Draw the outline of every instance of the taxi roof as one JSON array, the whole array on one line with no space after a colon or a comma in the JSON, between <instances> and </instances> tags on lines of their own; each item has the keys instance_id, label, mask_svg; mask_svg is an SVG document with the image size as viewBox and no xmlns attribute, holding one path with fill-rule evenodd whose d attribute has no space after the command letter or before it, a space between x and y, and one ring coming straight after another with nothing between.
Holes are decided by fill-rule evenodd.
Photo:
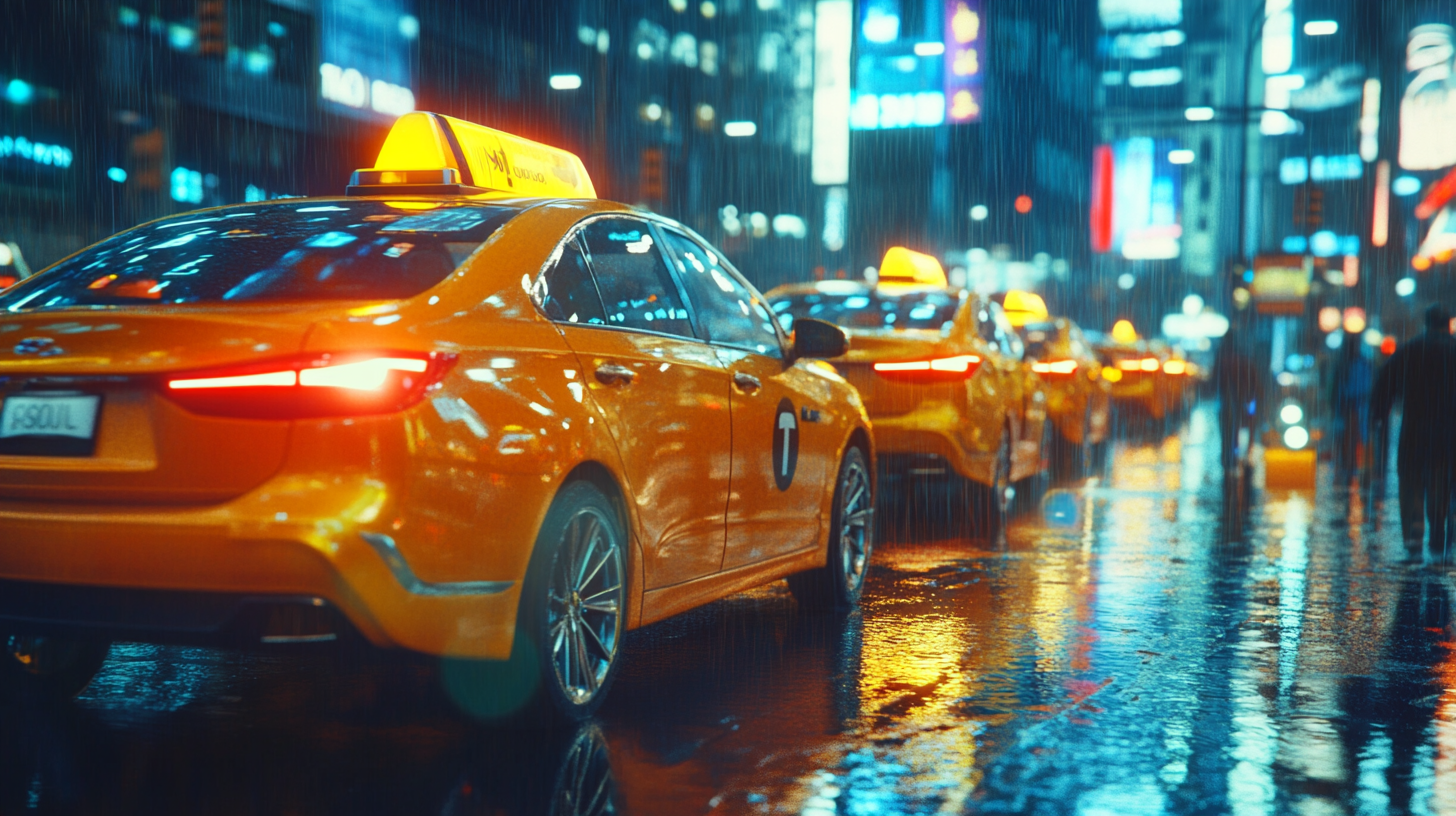
<instances>
[{"instance_id":1,"label":"taxi roof","mask_svg":"<svg viewBox=\"0 0 1456 816\"><path fill-rule=\"evenodd\" d=\"M896 246L888 249L883 257L878 274L879 285L912 285L933 286L943 288L948 287L947 277L939 261L932 256L914 251L904 247Z\"/></svg>"},{"instance_id":2,"label":"taxi roof","mask_svg":"<svg viewBox=\"0 0 1456 816\"><path fill-rule=\"evenodd\" d=\"M392 127L376 159L374 167L356 170L346 191L349 196L378 195L459 195L504 194L515 197L582 199L596 199L595 188L580 159L574 153L480 125L436 113L418 111L401 116Z\"/></svg>"}]
</instances>

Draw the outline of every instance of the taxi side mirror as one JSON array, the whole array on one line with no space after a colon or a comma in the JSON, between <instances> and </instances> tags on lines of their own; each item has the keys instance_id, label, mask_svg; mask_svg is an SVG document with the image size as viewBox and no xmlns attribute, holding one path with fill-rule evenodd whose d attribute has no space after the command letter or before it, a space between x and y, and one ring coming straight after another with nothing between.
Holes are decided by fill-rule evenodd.
<instances>
[{"instance_id":1,"label":"taxi side mirror","mask_svg":"<svg viewBox=\"0 0 1456 816\"><path fill-rule=\"evenodd\" d=\"M817 319L804 317L795 320L793 330L793 354L795 358L834 358L845 354L849 347L849 338L843 329L832 323Z\"/></svg>"}]
</instances>

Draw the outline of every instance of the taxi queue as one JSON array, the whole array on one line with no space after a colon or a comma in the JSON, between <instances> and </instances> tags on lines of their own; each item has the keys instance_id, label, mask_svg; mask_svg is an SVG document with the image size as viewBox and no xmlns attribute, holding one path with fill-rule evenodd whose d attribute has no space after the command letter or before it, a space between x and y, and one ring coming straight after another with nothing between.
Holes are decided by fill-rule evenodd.
<instances>
[{"instance_id":1,"label":"taxi queue","mask_svg":"<svg viewBox=\"0 0 1456 816\"><path fill-rule=\"evenodd\" d=\"M0 680L5 693L75 695L101 667L113 639L255 647L347 641L438 656L450 692L476 714L587 717L601 705L619 668L622 633L782 577L803 606L841 612L857 604L872 554L878 477L937 470L987 487L972 514L993 528L1003 522L1013 483L1044 471L1054 436L1078 451L1106 440L1109 381L1070 322L1049 318L1032 295L989 299L949 288L935 259L899 248L887 254L877 286L831 281L762 295L704 238L676 221L600 199L576 155L448 116L415 111L396 121L372 168L357 170L344 196L234 205L169 216L109 237L0 292Z\"/></svg>"}]
</instances>

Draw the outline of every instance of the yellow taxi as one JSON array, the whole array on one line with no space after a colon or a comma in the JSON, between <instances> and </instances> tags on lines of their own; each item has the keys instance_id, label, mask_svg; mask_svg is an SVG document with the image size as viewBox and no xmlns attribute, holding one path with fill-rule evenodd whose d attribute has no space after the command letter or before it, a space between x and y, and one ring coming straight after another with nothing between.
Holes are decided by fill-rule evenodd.
<instances>
[{"instance_id":1,"label":"yellow taxi","mask_svg":"<svg viewBox=\"0 0 1456 816\"><path fill-rule=\"evenodd\" d=\"M1094 467L1099 447L1110 438L1111 385L1092 347L1078 325L1066 317L1051 317L1043 299L1035 293L1022 290L1012 290L992 296L1003 308L1008 320L1020 333L1033 369L1045 384L1047 396L1047 411L1058 434L1052 445L1052 467L1059 473L1084 473Z\"/></svg>"},{"instance_id":2,"label":"yellow taxi","mask_svg":"<svg viewBox=\"0 0 1456 816\"><path fill-rule=\"evenodd\" d=\"M848 341L835 325L805 320L789 338L754 289L707 241L676 222L599 199L577 156L450 117L417 111L397 120L373 168L356 172L347 196L228 206L155 220L85 249L0 294L0 683L79 691L98 667L110 638L286 645L354 638L501 670L445 672L452 691L495 713L538 706L581 718L599 706L619 664L621 633L786 575L802 602L843 609L858 601L872 547L874 457L866 412L855 390L821 358L842 355ZM462 677L498 677L499 688L458 688Z\"/></svg>"},{"instance_id":3,"label":"yellow taxi","mask_svg":"<svg viewBox=\"0 0 1456 816\"><path fill-rule=\"evenodd\" d=\"M876 283L835 280L780 286L766 295L785 326L800 327L806 319L825 319L844 327L852 338L852 350L834 366L860 392L873 423L875 443L884 474L890 477L961 477L984 488L970 509L972 522L984 533L994 533L1004 522L1015 484L1045 471L1046 397L1041 381L1024 360L1024 345L997 302L947 285L943 269L934 257L896 246L885 253Z\"/></svg>"},{"instance_id":4,"label":"yellow taxi","mask_svg":"<svg viewBox=\"0 0 1456 816\"><path fill-rule=\"evenodd\" d=\"M1140 337L1130 321L1124 319L1116 322L1109 334L1104 336L1094 345L1104 361L1104 377L1112 383L1111 395L1114 400L1140 411L1158 421L1171 417L1176 418L1187 405L1200 372L1197 366L1185 359L1182 354L1163 343Z\"/></svg>"}]
</instances>

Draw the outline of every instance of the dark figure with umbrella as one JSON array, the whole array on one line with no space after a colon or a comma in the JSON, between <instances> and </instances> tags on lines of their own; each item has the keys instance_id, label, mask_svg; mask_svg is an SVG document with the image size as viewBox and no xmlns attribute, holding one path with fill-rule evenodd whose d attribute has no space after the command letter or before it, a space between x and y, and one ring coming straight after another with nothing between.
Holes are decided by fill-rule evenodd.
<instances>
[{"instance_id":1,"label":"dark figure with umbrella","mask_svg":"<svg viewBox=\"0 0 1456 816\"><path fill-rule=\"evenodd\" d=\"M1450 313L1439 303L1428 308L1425 314L1425 332L1397 349L1377 376L1371 402L1371 424L1382 439L1393 403L1399 400L1403 406L1397 458L1401 523L1409 560L1420 561L1425 522L1430 524L1430 554L1445 561L1451 496L1453 455L1456 451L1456 342L1450 334Z\"/></svg>"}]
</instances>

